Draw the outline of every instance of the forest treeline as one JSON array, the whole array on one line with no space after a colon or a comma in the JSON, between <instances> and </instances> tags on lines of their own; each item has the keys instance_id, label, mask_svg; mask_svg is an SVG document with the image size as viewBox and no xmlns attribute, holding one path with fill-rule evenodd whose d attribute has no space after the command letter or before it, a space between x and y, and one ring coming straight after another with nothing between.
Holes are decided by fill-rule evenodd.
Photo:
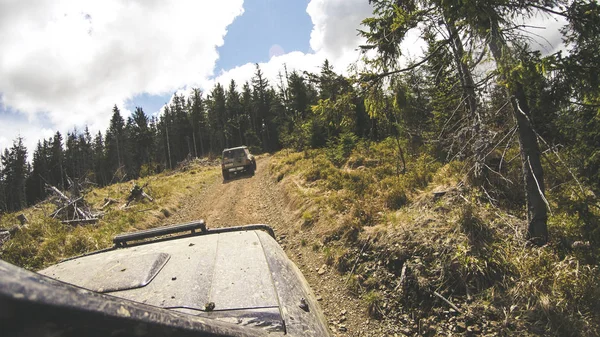
<instances>
[{"instance_id":1,"label":"forest treeline","mask_svg":"<svg viewBox=\"0 0 600 337\"><path fill-rule=\"evenodd\" d=\"M29 164L22 138L15 140L12 147L3 151L0 181L0 211L15 211L46 198L45 182L63 189L71 182L85 179L101 186L159 172L173 167L186 158L218 154L224 148L247 144L253 152L272 152L284 148L299 150L327 147L333 162L340 166L359 141L378 141L391 137L397 145L398 174L403 174L404 157L426 151L439 162L462 160L472 164L468 175L494 199L526 207L530 236L545 243L547 212L545 175L552 174L556 183L577 181L582 197L572 207L574 212L589 213L587 198L600 194L600 180L597 173L600 166L600 11L595 1L537 0L528 1L508 0L481 1L467 0L459 7L448 1L411 1L371 0L373 16L365 19L360 33L368 42L362 46L364 66L355 66L347 77L337 73L326 60L316 73L282 69L277 80L269 83L258 65L251 81L240 85L232 80L227 87L217 84L207 93L194 88L188 96L176 94L160 116L149 118L139 106L126 121L117 107L113 108L109 128L103 133L92 134L86 129L40 140ZM537 46L530 32L536 28L521 23L532 17L544 17L549 24L559 16L569 22L561 31L567 49L545 56L533 48ZM401 68L402 43L409 32L416 29L428 45L423 57Z\"/></svg>"}]
</instances>

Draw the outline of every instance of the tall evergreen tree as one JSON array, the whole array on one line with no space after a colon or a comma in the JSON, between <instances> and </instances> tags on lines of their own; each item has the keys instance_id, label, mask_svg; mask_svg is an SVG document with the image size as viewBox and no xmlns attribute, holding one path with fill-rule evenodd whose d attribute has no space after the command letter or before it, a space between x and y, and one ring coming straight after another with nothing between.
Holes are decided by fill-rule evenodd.
<instances>
[{"instance_id":1,"label":"tall evergreen tree","mask_svg":"<svg viewBox=\"0 0 600 337\"><path fill-rule=\"evenodd\" d=\"M93 159L93 168L95 180L98 184L102 186L107 185L110 181L109 173L107 167L106 153L105 146L105 142L101 132L99 131L96 135L94 139L92 147Z\"/></svg>"},{"instance_id":2,"label":"tall evergreen tree","mask_svg":"<svg viewBox=\"0 0 600 337\"><path fill-rule=\"evenodd\" d=\"M49 170L49 175L48 179L49 183L60 188L64 190L65 186L64 155L64 151L62 142L63 140L62 136L58 130L52 139L51 138L50 145Z\"/></svg>"},{"instance_id":3,"label":"tall evergreen tree","mask_svg":"<svg viewBox=\"0 0 600 337\"><path fill-rule=\"evenodd\" d=\"M226 129L227 137L230 141L231 147L243 145L244 141L242 130L245 126L245 119L240 98L235 81L232 79L229 85L226 95L226 116L227 120L226 125Z\"/></svg>"},{"instance_id":4,"label":"tall evergreen tree","mask_svg":"<svg viewBox=\"0 0 600 337\"><path fill-rule=\"evenodd\" d=\"M208 111L208 120L210 128L210 149L212 153L217 153L227 146L225 134L226 112L226 102L224 89L218 82L207 99Z\"/></svg>"},{"instance_id":5,"label":"tall evergreen tree","mask_svg":"<svg viewBox=\"0 0 600 337\"><path fill-rule=\"evenodd\" d=\"M112 111L113 112L106 135L105 143L106 151L106 166L110 174L117 174L117 178L122 178L126 173L126 165L128 154L125 150L125 146L127 142L125 128L125 122L117 106L115 104Z\"/></svg>"},{"instance_id":6,"label":"tall evergreen tree","mask_svg":"<svg viewBox=\"0 0 600 337\"><path fill-rule=\"evenodd\" d=\"M1 175L4 192L4 204L5 210L10 212L19 210L27 206L26 187L26 180L29 174L29 167L27 164L27 151L20 136L13 142L13 146L9 149L5 149L4 153L1 157L2 167Z\"/></svg>"},{"instance_id":7,"label":"tall evergreen tree","mask_svg":"<svg viewBox=\"0 0 600 337\"><path fill-rule=\"evenodd\" d=\"M202 93L199 88L193 88L190 96L188 100L189 112L189 117L193 133L192 136L194 144L194 153L196 157L205 155L205 145L208 141L207 137L206 118Z\"/></svg>"},{"instance_id":8,"label":"tall evergreen tree","mask_svg":"<svg viewBox=\"0 0 600 337\"><path fill-rule=\"evenodd\" d=\"M128 146L130 150L130 154L132 158L131 162L132 166L131 171L134 177L138 177L139 176L142 165L148 165L151 161L151 155L154 151L153 150L154 141L152 132L150 128L148 118L141 107L136 107L136 108L133 114L128 120L127 125L128 133L130 137Z\"/></svg>"}]
</instances>

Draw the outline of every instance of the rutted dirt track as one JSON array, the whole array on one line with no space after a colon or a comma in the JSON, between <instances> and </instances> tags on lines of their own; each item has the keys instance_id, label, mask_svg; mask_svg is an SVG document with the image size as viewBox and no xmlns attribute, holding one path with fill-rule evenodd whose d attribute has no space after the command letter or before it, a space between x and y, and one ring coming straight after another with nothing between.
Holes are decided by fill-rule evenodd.
<instances>
[{"instance_id":1,"label":"rutted dirt track","mask_svg":"<svg viewBox=\"0 0 600 337\"><path fill-rule=\"evenodd\" d=\"M268 224L274 228L278 241L284 248L287 254L300 268L316 294L334 336L382 336L396 329L384 328L383 322L377 322L368 319L360 301L349 295L345 287L345 278L329 268L323 268L320 273L316 272L323 266L324 258L320 252L314 252L311 248L312 243L319 239L299 230L297 217L285 202L286 198L282 190L269 174L268 169L270 157L264 157L257 160L257 170L254 177L242 176L224 183L219 175L214 182L182 203L180 209L168 219L168 223L180 223L204 218L209 228L255 224Z\"/></svg>"},{"instance_id":2,"label":"rutted dirt track","mask_svg":"<svg viewBox=\"0 0 600 337\"><path fill-rule=\"evenodd\" d=\"M271 226L278 232L285 227L284 214L283 196L275 183L271 181L267 172L269 157L257 160L257 170L255 176L241 175L224 183L220 174L211 185L184 202L181 209L168 220L172 223L190 221L204 218L209 228L244 225L249 224L267 224Z\"/></svg>"}]
</instances>

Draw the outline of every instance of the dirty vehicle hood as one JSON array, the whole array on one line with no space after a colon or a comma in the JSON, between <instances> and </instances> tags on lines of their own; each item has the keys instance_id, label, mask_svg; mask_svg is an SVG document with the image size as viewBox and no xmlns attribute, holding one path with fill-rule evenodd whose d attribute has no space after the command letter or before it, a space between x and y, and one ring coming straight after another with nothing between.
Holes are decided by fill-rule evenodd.
<instances>
[{"instance_id":1,"label":"dirty vehicle hood","mask_svg":"<svg viewBox=\"0 0 600 337\"><path fill-rule=\"evenodd\" d=\"M68 260L38 272L52 278L98 292L158 307L228 322L274 333L289 333L295 331L300 335L327 336L327 331L319 331L307 323L311 320L322 320L319 310L303 310L298 306L304 298L314 298L304 279L295 266L290 262L274 239L263 231L240 231L201 236L195 236L129 247ZM316 308L317 304L310 300L308 305Z\"/></svg>"}]
</instances>

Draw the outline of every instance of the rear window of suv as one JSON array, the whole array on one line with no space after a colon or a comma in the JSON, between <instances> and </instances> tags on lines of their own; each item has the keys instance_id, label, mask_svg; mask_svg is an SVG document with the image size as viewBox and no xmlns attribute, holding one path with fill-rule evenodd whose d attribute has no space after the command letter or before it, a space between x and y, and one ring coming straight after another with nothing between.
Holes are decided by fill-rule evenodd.
<instances>
[{"instance_id":1,"label":"rear window of suv","mask_svg":"<svg viewBox=\"0 0 600 337\"><path fill-rule=\"evenodd\" d=\"M229 159L241 157L245 156L245 152L244 149L236 149L232 150L228 150L223 152L223 158L225 159Z\"/></svg>"}]
</instances>

